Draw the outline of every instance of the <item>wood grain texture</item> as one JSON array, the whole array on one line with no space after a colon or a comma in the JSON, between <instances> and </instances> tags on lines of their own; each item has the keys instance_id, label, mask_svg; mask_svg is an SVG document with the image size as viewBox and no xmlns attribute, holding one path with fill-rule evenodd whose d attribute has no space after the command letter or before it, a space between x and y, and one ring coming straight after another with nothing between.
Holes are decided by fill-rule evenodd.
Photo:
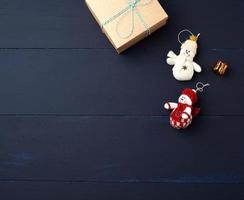
<instances>
[{"instance_id":1,"label":"wood grain texture","mask_svg":"<svg viewBox=\"0 0 244 200\"><path fill-rule=\"evenodd\" d=\"M1 199L33 199L37 200L50 199L58 199L63 200L68 199L72 200L77 199L84 199L88 200L101 199L113 199L120 200L129 199L142 200L155 199L153 200L170 199L179 200L186 199L193 200L197 199L201 200L210 199L219 200L235 198L235 200L243 200L244 194L243 185L234 185L212 184L213 185L205 184L165 184L159 183L153 184L137 183L139 184L127 183L122 183L118 184L110 183L80 183L60 182L56 183L50 182L9 182L4 184L0 182L0 188L6 192L0 194Z\"/></svg>"},{"instance_id":2,"label":"wood grain texture","mask_svg":"<svg viewBox=\"0 0 244 200\"><path fill-rule=\"evenodd\" d=\"M5 48L103 48L113 49L107 39L102 33L99 27L89 12L83 0L52 0L51 2L40 0L16 0L12 1L4 0L0 0L0 24L1 28L0 35L0 47ZM177 33L182 29L189 28L193 31L202 33L201 42L206 48L243 48L244 42L242 39L244 33L243 26L243 16L242 12L243 0L226 1L220 0L209 0L194 2L192 0L180 1L176 0L166 1L160 0L161 3L170 17L167 27L159 31L133 48L137 51L141 49L162 49L165 47L172 47L172 43L176 40Z\"/></svg>"},{"instance_id":3,"label":"wood grain texture","mask_svg":"<svg viewBox=\"0 0 244 200\"><path fill-rule=\"evenodd\" d=\"M0 111L1 114L33 114L98 115L168 115L168 112L164 111L162 104L168 100L176 101L181 91L186 87L195 88L196 81L209 82L212 86L206 89L200 96L200 104L202 107L202 114L207 115L243 115L243 109L240 109L243 101L241 97L243 89L242 73L244 75L244 69L241 65L244 51L236 51L234 50L222 51L211 50L211 51L200 52L198 59L202 65L204 70L201 74L196 74L192 82L176 82L172 75L171 66L168 66L165 61L166 50L154 55L150 52L145 50L138 54L134 51L132 55L117 56L113 50L79 50L1 50L0 57L1 63L3 67L0 68L0 100L1 98ZM224 77L216 76L212 71L212 67L213 61L222 58L229 63L230 72ZM228 95L226 91L235 91Z\"/></svg>"},{"instance_id":4,"label":"wood grain texture","mask_svg":"<svg viewBox=\"0 0 244 200\"><path fill-rule=\"evenodd\" d=\"M1 154L1 161L0 168L1 180L30 180L69 180L104 182L180 182L220 183L244 183L244 155L239 152L244 152L243 141L243 132L240 127L244 117L200 117L196 119L190 128L180 132L170 127L168 117L76 117L0 117L0 123L2 131L0 138Z\"/></svg>"},{"instance_id":5,"label":"wood grain texture","mask_svg":"<svg viewBox=\"0 0 244 200\"><path fill-rule=\"evenodd\" d=\"M242 103L244 87L243 83L244 29L243 0L208 0L202 1L184 0L160 1L170 17L167 26L150 36L119 56L112 47L89 12L83 0L0 0L0 153L0 199L7 200L24 199L28 200L55 199L109 200L120 199L150 199L154 200L161 199L180 200L185 199L244 200L244 154L242 125L244 114ZM175 81L171 73L171 67L165 63L166 54L171 49L178 52L177 32L187 27L195 33L200 32L199 51L196 61L203 66L203 73L195 76L192 82L180 83ZM169 126L169 113L162 108L162 103L166 100L176 100L182 88L193 87L197 81L209 82L211 86L200 95L201 114L187 130L179 132ZM212 74L211 65L220 58L229 64L230 70L226 76L222 78Z\"/></svg>"}]
</instances>

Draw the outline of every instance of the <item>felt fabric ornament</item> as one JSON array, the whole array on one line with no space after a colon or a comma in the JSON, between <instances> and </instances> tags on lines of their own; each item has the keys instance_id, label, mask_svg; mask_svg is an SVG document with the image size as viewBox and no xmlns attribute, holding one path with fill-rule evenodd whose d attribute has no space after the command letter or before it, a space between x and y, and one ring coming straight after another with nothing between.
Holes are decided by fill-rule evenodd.
<instances>
[{"instance_id":1,"label":"felt fabric ornament","mask_svg":"<svg viewBox=\"0 0 244 200\"><path fill-rule=\"evenodd\" d=\"M197 53L197 47L198 49L197 41L199 37L199 33L196 37L191 31L187 30L182 30L178 35L178 40L181 44L181 49L179 55L176 55L173 51L169 51L167 55L167 60L166 60L169 65L173 65L172 69L174 78L179 81L187 81L191 80L194 74L194 71L200 73L202 70L200 65L193 61L195 56ZM188 40L186 40L183 44L180 40L180 35L184 32L188 32L191 34Z\"/></svg>"},{"instance_id":2,"label":"felt fabric ornament","mask_svg":"<svg viewBox=\"0 0 244 200\"><path fill-rule=\"evenodd\" d=\"M196 89L192 89L188 88L184 89L178 99L178 103L172 102L167 102L164 104L164 108L168 110L172 110L171 114L170 115L170 122L171 126L177 129L183 129L188 127L191 123L194 117L196 117L199 113L201 108L193 106L197 103L198 99L197 93L198 91L202 92L204 87L209 86L209 84L204 84L200 82L198 82L196 86Z\"/></svg>"}]
</instances>

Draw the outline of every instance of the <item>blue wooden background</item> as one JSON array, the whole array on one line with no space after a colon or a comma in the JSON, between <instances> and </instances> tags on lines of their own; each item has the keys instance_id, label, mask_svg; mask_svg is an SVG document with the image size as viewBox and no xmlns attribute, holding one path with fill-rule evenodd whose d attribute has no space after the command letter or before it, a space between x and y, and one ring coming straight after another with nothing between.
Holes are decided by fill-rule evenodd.
<instances>
[{"instance_id":1,"label":"blue wooden background","mask_svg":"<svg viewBox=\"0 0 244 200\"><path fill-rule=\"evenodd\" d=\"M37 200L49 199L120 200L160 200L164 199L175 200L207 200L244 199L244 133L243 129L244 117L243 99L244 83L244 38L244 0L183 0L160 1L170 17L167 26L136 45L121 55L117 55L89 12L83 0L0 0L0 200L20 199ZM203 66L203 72L187 83L176 82L171 73L171 67L165 63L166 54L171 49L178 51L177 33L184 28L190 28L194 33L201 32L199 52L196 60ZM212 86L200 95L202 110L201 116L197 118L189 129L180 132L171 128L169 124L169 113L162 108L162 103L166 100L176 100L182 88L193 87L197 81L209 82ZM219 77L212 73L211 66L219 58L229 63L230 71L225 77Z\"/></svg>"}]
</instances>

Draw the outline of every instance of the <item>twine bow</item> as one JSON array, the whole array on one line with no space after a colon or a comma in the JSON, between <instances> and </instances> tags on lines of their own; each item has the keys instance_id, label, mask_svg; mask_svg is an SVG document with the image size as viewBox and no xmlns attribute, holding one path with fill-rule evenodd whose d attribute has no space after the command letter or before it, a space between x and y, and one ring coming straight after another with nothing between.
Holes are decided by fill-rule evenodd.
<instances>
[{"instance_id":1,"label":"twine bow","mask_svg":"<svg viewBox=\"0 0 244 200\"><path fill-rule=\"evenodd\" d=\"M119 31L119 26L121 22L121 19L117 22L116 27L116 32L118 36L124 39L126 39L130 37L133 34L135 25L135 20L134 18L135 14L137 15L145 29L147 33L147 35L150 35L150 29L148 25L145 21L143 17L138 10L137 7L139 7L147 5L153 1L151 0L127 0L128 4L125 8L121 9L119 12L106 20L101 24L101 28L103 29L105 25L109 24L111 22L121 16L122 17L123 15L123 17L130 13L131 13L131 24L129 30L130 31L126 34L121 33L121 31Z\"/></svg>"}]
</instances>

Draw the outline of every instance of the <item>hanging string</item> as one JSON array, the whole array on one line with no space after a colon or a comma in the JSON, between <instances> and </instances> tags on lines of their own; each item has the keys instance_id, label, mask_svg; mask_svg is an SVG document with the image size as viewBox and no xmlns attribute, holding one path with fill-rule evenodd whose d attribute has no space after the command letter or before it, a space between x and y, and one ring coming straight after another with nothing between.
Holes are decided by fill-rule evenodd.
<instances>
[{"instance_id":1,"label":"hanging string","mask_svg":"<svg viewBox=\"0 0 244 200\"><path fill-rule=\"evenodd\" d=\"M197 91L202 92L203 92L203 89L208 86L210 86L210 84L209 83L205 84L201 82L198 82L196 85L196 92L199 92Z\"/></svg>"},{"instance_id":2,"label":"hanging string","mask_svg":"<svg viewBox=\"0 0 244 200\"><path fill-rule=\"evenodd\" d=\"M180 39L181 34L185 32L189 33L191 35L195 35L188 29L184 29L178 33L178 40L180 44L184 44L183 43ZM196 37L198 38L200 35L200 33L198 33Z\"/></svg>"}]
</instances>

